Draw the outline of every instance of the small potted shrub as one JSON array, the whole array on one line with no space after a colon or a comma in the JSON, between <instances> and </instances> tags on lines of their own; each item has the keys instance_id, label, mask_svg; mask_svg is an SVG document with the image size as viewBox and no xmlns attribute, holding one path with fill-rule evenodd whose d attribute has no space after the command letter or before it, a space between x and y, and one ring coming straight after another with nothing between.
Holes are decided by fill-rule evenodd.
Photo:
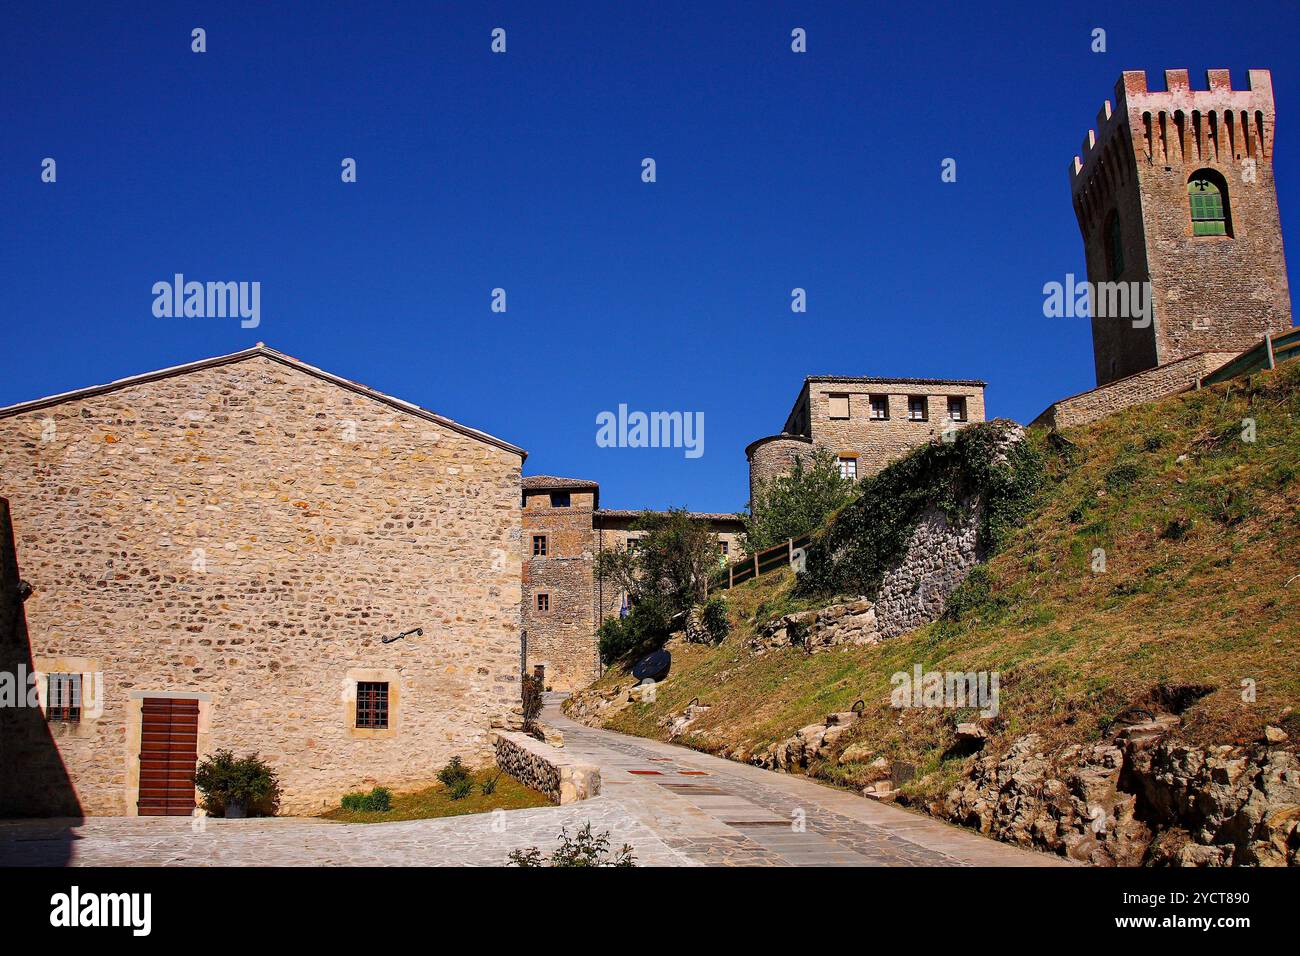
<instances>
[{"instance_id":1,"label":"small potted shrub","mask_svg":"<svg viewBox=\"0 0 1300 956\"><path fill-rule=\"evenodd\" d=\"M230 750L218 750L201 760L196 770L195 784L202 795L202 805L209 815L234 819L252 815L274 815L278 809L280 793L277 773L255 753L237 759Z\"/></svg>"}]
</instances>

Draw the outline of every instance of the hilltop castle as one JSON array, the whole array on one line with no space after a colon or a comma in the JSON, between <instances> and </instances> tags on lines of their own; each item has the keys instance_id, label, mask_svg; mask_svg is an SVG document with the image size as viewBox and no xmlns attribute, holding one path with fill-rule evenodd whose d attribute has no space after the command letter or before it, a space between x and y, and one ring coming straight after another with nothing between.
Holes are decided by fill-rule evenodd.
<instances>
[{"instance_id":1,"label":"hilltop castle","mask_svg":"<svg viewBox=\"0 0 1300 956\"><path fill-rule=\"evenodd\" d=\"M352 788L424 786L451 757L488 758L488 725L519 702L521 672L542 670L553 688L579 687L597 673L595 630L624 600L594 579L593 564L601 549L635 547L634 511L601 509L596 481L521 474L526 451L508 442L259 345L254 348L0 409L0 675L32 674L34 693L0 712L0 814L187 814L195 807L195 760L219 748L260 751L272 758L283 785L285 812L315 813ZM1274 108L1268 71L1251 71L1249 90L1232 90L1227 71L1213 70L1206 90L1191 91L1185 70L1166 72L1166 92L1149 92L1143 72L1125 72L1069 173L1090 281L1148 283L1153 314L1092 318L1097 388L1055 403L1036 420L1052 427L1075 424L1191 386L1261 338L1290 330L1291 314L1272 165ZM804 381L782 431L747 447L751 484L784 472L815 447L831 451L845 476L863 478L918 445L985 418L983 381L811 376ZM722 556L732 553L741 524L733 515L697 514L717 535Z\"/></svg>"}]
</instances>

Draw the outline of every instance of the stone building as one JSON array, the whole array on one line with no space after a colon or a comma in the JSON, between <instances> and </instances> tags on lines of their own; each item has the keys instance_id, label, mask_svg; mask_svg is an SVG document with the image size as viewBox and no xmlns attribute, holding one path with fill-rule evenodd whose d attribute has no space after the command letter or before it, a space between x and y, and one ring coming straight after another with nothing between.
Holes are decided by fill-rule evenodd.
<instances>
[{"instance_id":1,"label":"stone building","mask_svg":"<svg viewBox=\"0 0 1300 956\"><path fill-rule=\"evenodd\" d=\"M547 687L559 691L581 689L599 676L600 669L595 630L602 621L620 614L626 596L594 574L596 555L603 550L627 550L639 535L634 526L645 511L600 509L598 483L588 480L539 475L523 478L523 616L526 666L530 672L543 674ZM693 517L708 524L718 537L720 559L736 554L742 523L736 515L693 513Z\"/></svg>"},{"instance_id":2,"label":"stone building","mask_svg":"<svg viewBox=\"0 0 1300 956\"><path fill-rule=\"evenodd\" d=\"M1269 70L1250 70L1247 90L1232 89L1228 70L1207 70L1205 90L1191 89L1187 70L1166 70L1163 91L1150 90L1144 71L1125 71L1115 86L1115 107L1107 100L1069 168L1072 202L1084 244L1088 281L1094 285L1092 331L1097 388L1055 403L1036 421L1059 426L1083 423L1128 406L1185 389L1264 337L1290 330L1292 318L1273 166L1275 110ZM1144 312L1120 296L1138 289L1151 309Z\"/></svg>"},{"instance_id":3,"label":"stone building","mask_svg":"<svg viewBox=\"0 0 1300 956\"><path fill-rule=\"evenodd\" d=\"M745 449L749 465L751 500L758 482L792 470L795 460L809 455L814 448L826 449L838 459L843 476L858 478L873 474L908 450L941 437L945 430L985 420L984 382L975 380L815 376L806 377L781 433L754 441Z\"/></svg>"},{"instance_id":4,"label":"stone building","mask_svg":"<svg viewBox=\"0 0 1300 956\"><path fill-rule=\"evenodd\" d=\"M0 672L35 674L39 708L0 707L0 814L181 814L193 810L195 759L220 748L260 753L280 774L285 812L317 812L356 787L426 784L452 755L487 760L489 723L515 706L519 698L521 565L520 471L525 452L507 442L259 346L245 351L0 409L0 540Z\"/></svg>"}]
</instances>

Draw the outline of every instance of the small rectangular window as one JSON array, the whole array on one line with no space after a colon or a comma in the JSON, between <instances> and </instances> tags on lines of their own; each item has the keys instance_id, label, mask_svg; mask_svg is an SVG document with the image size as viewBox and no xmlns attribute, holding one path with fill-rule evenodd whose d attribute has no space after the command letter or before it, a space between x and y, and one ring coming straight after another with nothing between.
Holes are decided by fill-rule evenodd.
<instances>
[{"instance_id":1,"label":"small rectangular window","mask_svg":"<svg viewBox=\"0 0 1300 956\"><path fill-rule=\"evenodd\" d=\"M47 700L46 716L49 721L79 722L81 714L82 688L81 674L52 673L47 676Z\"/></svg>"},{"instance_id":2,"label":"small rectangular window","mask_svg":"<svg viewBox=\"0 0 1300 956\"><path fill-rule=\"evenodd\" d=\"M948 405L948 416L950 421L958 422L962 422L966 421L966 399L963 397L949 397L947 401Z\"/></svg>"},{"instance_id":3,"label":"small rectangular window","mask_svg":"<svg viewBox=\"0 0 1300 956\"><path fill-rule=\"evenodd\" d=\"M925 396L909 396L908 401L908 416L910 421L927 421L927 401Z\"/></svg>"},{"instance_id":4,"label":"small rectangular window","mask_svg":"<svg viewBox=\"0 0 1300 956\"><path fill-rule=\"evenodd\" d=\"M545 612L549 611L549 593L540 593L536 595L536 607L539 612Z\"/></svg>"},{"instance_id":5,"label":"small rectangular window","mask_svg":"<svg viewBox=\"0 0 1300 956\"><path fill-rule=\"evenodd\" d=\"M857 459L850 457L842 457L838 458L840 477L856 481L857 475Z\"/></svg>"},{"instance_id":6,"label":"small rectangular window","mask_svg":"<svg viewBox=\"0 0 1300 956\"><path fill-rule=\"evenodd\" d=\"M532 552L534 557L547 556L547 537L544 535L534 535L532 541Z\"/></svg>"},{"instance_id":7,"label":"small rectangular window","mask_svg":"<svg viewBox=\"0 0 1300 956\"><path fill-rule=\"evenodd\" d=\"M889 416L888 407L888 396L884 395L870 395L871 413L872 420L888 420Z\"/></svg>"},{"instance_id":8,"label":"small rectangular window","mask_svg":"<svg viewBox=\"0 0 1300 956\"><path fill-rule=\"evenodd\" d=\"M357 682L356 714L356 728L361 729L384 729L388 727L389 711L389 682Z\"/></svg>"},{"instance_id":9,"label":"small rectangular window","mask_svg":"<svg viewBox=\"0 0 1300 956\"><path fill-rule=\"evenodd\" d=\"M849 395L845 394L829 394L829 417L832 419L849 419L850 415Z\"/></svg>"},{"instance_id":10,"label":"small rectangular window","mask_svg":"<svg viewBox=\"0 0 1300 956\"><path fill-rule=\"evenodd\" d=\"M719 543L721 555L725 556L729 554L729 542L720 539Z\"/></svg>"},{"instance_id":11,"label":"small rectangular window","mask_svg":"<svg viewBox=\"0 0 1300 956\"><path fill-rule=\"evenodd\" d=\"M571 506L571 492L550 492L550 504L552 508L567 508Z\"/></svg>"}]
</instances>

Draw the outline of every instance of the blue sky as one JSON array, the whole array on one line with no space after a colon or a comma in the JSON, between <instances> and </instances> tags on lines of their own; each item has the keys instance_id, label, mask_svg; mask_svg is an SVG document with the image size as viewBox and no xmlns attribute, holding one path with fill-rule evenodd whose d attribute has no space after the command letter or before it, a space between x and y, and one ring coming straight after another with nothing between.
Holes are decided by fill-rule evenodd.
<instances>
[{"instance_id":1,"label":"blue sky","mask_svg":"<svg viewBox=\"0 0 1300 956\"><path fill-rule=\"evenodd\" d=\"M1042 317L1042 283L1085 272L1065 169L1122 69L1188 68L1199 88L1206 68L1271 69L1281 118L1275 166L1285 235L1296 237L1299 150L1288 132L1299 119L1296 3L1254 3L1247 18L1220 4L1043 4L689 3L152 4L148 14L120 14L112 4L12 4L0 40L0 254L6 347L0 350L0 405L248 347L257 341L490 432L529 449L524 471L596 478L605 506L738 510L747 498L746 443L779 430L805 374L985 378L990 413L1027 421L1053 400L1094 384L1087 320ZM705 453L596 447L596 414L622 405L705 413ZM179 272L192 279L261 282L261 327L244 330L236 319L154 318L152 285ZM790 52L792 28L807 29L808 53ZM57 159L58 183L40 182L42 158ZM506 29L507 54L489 52L492 28ZM342 158L357 159L358 182L340 182ZM790 312L792 288L807 289L808 312ZM207 30L207 53L190 52L192 28ZM957 159L957 183L941 183L940 162ZM1090 52L1094 27L1107 30L1107 53ZM656 159L657 183L641 182L642 158ZM489 309L495 287L507 290L507 313Z\"/></svg>"}]
</instances>

